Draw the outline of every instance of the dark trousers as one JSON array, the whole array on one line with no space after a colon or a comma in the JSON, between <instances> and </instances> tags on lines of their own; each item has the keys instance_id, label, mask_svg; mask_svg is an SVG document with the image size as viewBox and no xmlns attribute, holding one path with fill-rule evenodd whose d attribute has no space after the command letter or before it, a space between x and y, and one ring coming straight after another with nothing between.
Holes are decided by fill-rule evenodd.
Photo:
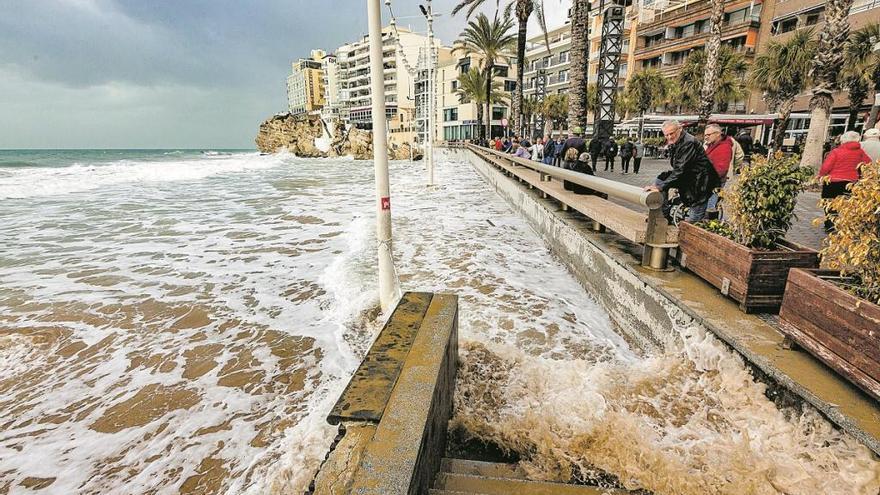
<instances>
[{"instance_id":1,"label":"dark trousers","mask_svg":"<svg viewBox=\"0 0 880 495\"><path fill-rule=\"evenodd\" d=\"M626 156L621 156L621 164L622 170L624 173L628 173L629 169L630 157Z\"/></svg>"},{"instance_id":2,"label":"dark trousers","mask_svg":"<svg viewBox=\"0 0 880 495\"><path fill-rule=\"evenodd\" d=\"M638 174L639 172L642 159L641 157L635 157L633 163L633 169L634 173Z\"/></svg>"},{"instance_id":3,"label":"dark trousers","mask_svg":"<svg viewBox=\"0 0 880 495\"><path fill-rule=\"evenodd\" d=\"M606 155L605 158L605 170L608 171L610 165L610 170L613 171L614 169L615 156L611 155Z\"/></svg>"},{"instance_id":4,"label":"dark trousers","mask_svg":"<svg viewBox=\"0 0 880 495\"><path fill-rule=\"evenodd\" d=\"M839 182L832 182L822 185L821 198L824 200L830 200L837 197L850 194L846 187L852 182L841 181ZM833 218L836 216L836 212L826 205L825 210L825 217L824 226L826 231L830 231L834 229Z\"/></svg>"},{"instance_id":5,"label":"dark trousers","mask_svg":"<svg viewBox=\"0 0 880 495\"><path fill-rule=\"evenodd\" d=\"M593 170L597 170L597 163L599 156L598 154L592 154L591 152L590 159L591 157L592 168Z\"/></svg>"}]
</instances>

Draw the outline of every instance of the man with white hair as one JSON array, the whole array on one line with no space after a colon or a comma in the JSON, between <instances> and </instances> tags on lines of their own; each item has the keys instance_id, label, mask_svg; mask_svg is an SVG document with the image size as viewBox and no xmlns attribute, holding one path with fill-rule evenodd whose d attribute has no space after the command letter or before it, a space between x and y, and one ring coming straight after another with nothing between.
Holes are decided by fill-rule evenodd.
<instances>
[{"instance_id":1,"label":"man with white hair","mask_svg":"<svg viewBox=\"0 0 880 495\"><path fill-rule=\"evenodd\" d=\"M864 133L864 138L861 144L862 150L874 161L880 160L880 129L873 128L868 130Z\"/></svg>"},{"instance_id":2,"label":"man with white hair","mask_svg":"<svg viewBox=\"0 0 880 495\"><path fill-rule=\"evenodd\" d=\"M840 145L829 153L823 163L817 175L822 183L821 199L828 200L849 193L848 186L860 179L859 165L871 162L871 157L864 152L859 142L860 135L854 131L847 131L840 136ZM830 232L833 228L833 222L834 212L826 208L825 231Z\"/></svg>"},{"instance_id":3,"label":"man with white hair","mask_svg":"<svg viewBox=\"0 0 880 495\"><path fill-rule=\"evenodd\" d=\"M645 190L655 190L664 193L664 197L670 188L678 189L682 204L689 208L685 221L692 222L700 221L705 217L708 201L713 192L720 184L719 176L706 154L700 142L684 130L681 124L677 121L672 120L663 123L662 130L669 146L669 154L672 170L661 173L652 185L645 187ZM664 212L668 217L669 209L668 204L664 203Z\"/></svg>"}]
</instances>

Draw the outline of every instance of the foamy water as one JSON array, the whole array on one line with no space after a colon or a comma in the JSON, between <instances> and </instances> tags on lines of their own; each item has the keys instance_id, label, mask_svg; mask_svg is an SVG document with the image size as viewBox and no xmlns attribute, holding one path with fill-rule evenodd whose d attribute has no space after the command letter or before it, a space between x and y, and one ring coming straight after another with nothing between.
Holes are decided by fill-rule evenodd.
<instances>
[{"instance_id":1,"label":"foamy water","mask_svg":"<svg viewBox=\"0 0 880 495\"><path fill-rule=\"evenodd\" d=\"M301 493L336 432L323 420L376 332L372 163L347 160L314 160L242 154L129 159L62 167L0 167L0 353L0 493L206 493ZM535 455L524 462L535 477L549 478L563 469L602 469L635 486L652 488L658 493L821 493L814 487L829 487L828 493L877 493L877 465L866 450L813 414L778 411L751 380L740 362L710 337L675 328L665 355L643 357L615 333L607 316L522 221L463 162L438 161L438 187L426 188L421 164L396 163L391 167L396 264L404 289L448 291L461 295L461 337L465 359L455 421L475 435ZM750 471L763 473L752 491L733 489ZM482 383L499 387L463 400L462 393Z\"/></svg>"}]
</instances>

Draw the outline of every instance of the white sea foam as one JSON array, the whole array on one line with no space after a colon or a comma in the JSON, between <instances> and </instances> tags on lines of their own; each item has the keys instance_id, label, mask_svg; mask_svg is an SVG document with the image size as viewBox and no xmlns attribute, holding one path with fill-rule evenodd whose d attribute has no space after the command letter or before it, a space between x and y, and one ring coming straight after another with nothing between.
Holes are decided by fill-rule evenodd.
<instances>
[{"instance_id":1,"label":"white sea foam","mask_svg":"<svg viewBox=\"0 0 880 495\"><path fill-rule=\"evenodd\" d=\"M113 163L91 165L81 164L60 168L22 168L11 171L0 177L0 199L26 198L51 196L55 197L65 194L81 192L131 183L149 183L199 180L215 175L267 168L277 166L290 157L281 154L266 158L255 153L249 154L221 154L217 152L206 152L203 159L146 162L142 161L121 160Z\"/></svg>"}]
</instances>

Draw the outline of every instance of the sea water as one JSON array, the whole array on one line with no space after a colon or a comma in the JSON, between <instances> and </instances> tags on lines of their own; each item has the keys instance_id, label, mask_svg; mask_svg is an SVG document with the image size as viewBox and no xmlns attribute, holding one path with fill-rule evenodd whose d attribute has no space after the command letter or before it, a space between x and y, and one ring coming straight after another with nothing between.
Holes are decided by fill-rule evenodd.
<instances>
[{"instance_id":1,"label":"sea water","mask_svg":"<svg viewBox=\"0 0 880 495\"><path fill-rule=\"evenodd\" d=\"M118 494L175 493L302 493L336 433L324 419L381 326L376 299L373 164L349 159L317 160L235 151L168 151L0 152L0 493ZM437 165L437 186L427 188L422 163L398 162L391 165L396 271L404 290L443 291L459 294L462 359L453 427L523 454L523 466L536 479L561 479L601 470L629 487L671 493L877 493L878 465L866 449L809 410L778 410L738 359L710 336L691 328L671 328L665 352L647 355L617 334L607 315L524 222L466 164L442 155Z\"/></svg>"}]
</instances>

